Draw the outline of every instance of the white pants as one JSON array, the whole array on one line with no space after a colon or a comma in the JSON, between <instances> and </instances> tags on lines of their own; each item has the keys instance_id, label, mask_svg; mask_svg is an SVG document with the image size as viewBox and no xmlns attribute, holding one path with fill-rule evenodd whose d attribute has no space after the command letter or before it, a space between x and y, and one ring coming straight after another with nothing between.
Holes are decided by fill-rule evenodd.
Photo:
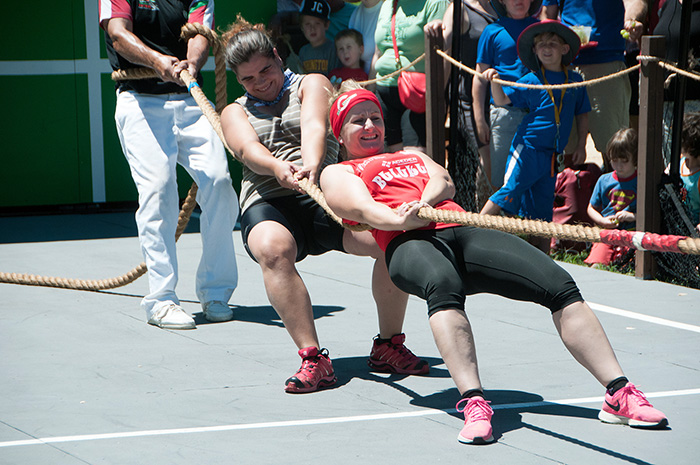
<instances>
[{"instance_id":1,"label":"white pants","mask_svg":"<svg viewBox=\"0 0 700 465\"><path fill-rule=\"evenodd\" d=\"M140 243L148 270L149 294L144 297L141 304L149 317L162 306L172 303L180 304L175 292L178 274L175 235L179 210L176 174L176 164L182 165L198 185L197 202L201 208L200 224L203 252L196 276L196 293L201 303L215 300L228 302L237 284L238 276L232 235L239 208L236 195L233 189L224 148L213 128L189 94L175 94L153 95L125 91L117 93L115 120L121 144L139 194L139 206L136 217Z\"/></svg>"}]
</instances>

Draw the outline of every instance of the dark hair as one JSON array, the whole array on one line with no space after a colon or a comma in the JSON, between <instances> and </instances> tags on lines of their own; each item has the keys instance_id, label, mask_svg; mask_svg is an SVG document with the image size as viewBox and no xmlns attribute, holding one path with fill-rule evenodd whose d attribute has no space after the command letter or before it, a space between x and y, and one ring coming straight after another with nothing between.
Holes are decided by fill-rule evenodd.
<instances>
[{"instance_id":1,"label":"dark hair","mask_svg":"<svg viewBox=\"0 0 700 465\"><path fill-rule=\"evenodd\" d=\"M343 38L351 38L355 40L358 45L364 46L363 36L360 31L351 28L347 28L340 31L336 34L335 38L335 42Z\"/></svg>"},{"instance_id":2,"label":"dark hair","mask_svg":"<svg viewBox=\"0 0 700 465\"><path fill-rule=\"evenodd\" d=\"M275 48L268 32L263 24L251 24L238 14L235 21L222 33L221 40L224 47L224 55L226 63L232 71L236 72L239 65L248 61L255 55L259 54L265 57L271 58L275 57Z\"/></svg>"},{"instance_id":3,"label":"dark hair","mask_svg":"<svg viewBox=\"0 0 700 465\"><path fill-rule=\"evenodd\" d=\"M637 166L638 137L637 132L634 128L625 128L617 131L608 142L606 148L606 156L610 161L618 159L632 161L635 166Z\"/></svg>"},{"instance_id":4,"label":"dark hair","mask_svg":"<svg viewBox=\"0 0 700 465\"><path fill-rule=\"evenodd\" d=\"M533 38L533 48L538 43L545 40L552 38L557 38L560 43L566 45L567 43L565 39L554 31L544 31L535 35Z\"/></svg>"},{"instance_id":5,"label":"dark hair","mask_svg":"<svg viewBox=\"0 0 700 465\"><path fill-rule=\"evenodd\" d=\"M700 156L700 112L695 112L686 114L683 120L683 126L681 134L681 150L686 155L695 158Z\"/></svg>"}]
</instances>

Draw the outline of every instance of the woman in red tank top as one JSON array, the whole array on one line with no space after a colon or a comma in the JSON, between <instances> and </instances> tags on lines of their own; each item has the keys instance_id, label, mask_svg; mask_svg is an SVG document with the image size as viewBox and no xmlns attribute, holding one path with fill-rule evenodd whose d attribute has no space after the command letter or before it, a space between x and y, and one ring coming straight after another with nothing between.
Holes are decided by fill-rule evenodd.
<instances>
[{"instance_id":1,"label":"woman in red tank top","mask_svg":"<svg viewBox=\"0 0 700 465\"><path fill-rule=\"evenodd\" d=\"M401 290L427 300L430 324L438 349L462 397L457 404L457 409L465 413L465 423L458 436L459 442L473 444L494 442L491 424L492 410L485 398L479 375L473 336L464 308L465 296L478 293L491 293L518 300L536 302L550 309L556 327L567 349L607 390L599 417L603 422L627 424L638 427L660 427L668 423L664 414L654 408L624 375L600 322L584 300L571 276L544 253L515 236L502 232L455 225L437 225L416 216L421 207L459 209L452 199L454 187L447 171L423 154L409 152L383 153L383 118L377 98L367 90L349 87L344 83L340 90L351 88L335 98L330 110L330 122L334 134L345 151L345 161L325 168L321 175L321 186L328 204L338 215L350 221L367 224L374 228L373 235L384 252L391 279Z\"/></svg>"}]
</instances>

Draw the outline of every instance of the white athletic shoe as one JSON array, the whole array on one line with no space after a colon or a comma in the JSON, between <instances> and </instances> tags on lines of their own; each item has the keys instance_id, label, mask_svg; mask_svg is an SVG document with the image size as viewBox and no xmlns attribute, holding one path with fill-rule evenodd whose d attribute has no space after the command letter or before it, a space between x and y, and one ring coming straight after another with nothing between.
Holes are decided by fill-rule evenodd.
<instances>
[{"instance_id":1,"label":"white athletic shoe","mask_svg":"<svg viewBox=\"0 0 700 465\"><path fill-rule=\"evenodd\" d=\"M165 329L174 329L178 330L191 329L195 329L196 326L193 318L185 312L183 308L174 304L167 304L169 305L164 305L152 314L148 321L149 324Z\"/></svg>"},{"instance_id":2,"label":"white athletic shoe","mask_svg":"<svg viewBox=\"0 0 700 465\"><path fill-rule=\"evenodd\" d=\"M209 301L202 305L204 315L207 320L211 322L219 322L228 321L233 319L233 312L231 308L225 303L220 301Z\"/></svg>"}]
</instances>

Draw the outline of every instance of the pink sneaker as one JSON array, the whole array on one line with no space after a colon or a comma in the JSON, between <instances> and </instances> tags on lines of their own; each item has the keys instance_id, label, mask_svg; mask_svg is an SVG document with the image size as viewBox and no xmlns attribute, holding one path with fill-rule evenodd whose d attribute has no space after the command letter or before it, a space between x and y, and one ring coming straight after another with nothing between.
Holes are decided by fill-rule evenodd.
<instances>
[{"instance_id":1,"label":"pink sneaker","mask_svg":"<svg viewBox=\"0 0 700 465\"><path fill-rule=\"evenodd\" d=\"M389 342L378 343L379 336L375 337L368 361L368 365L375 371L401 374L418 375L423 375L428 374L430 367L427 361L421 359L413 354L404 344L406 335L402 333L393 336Z\"/></svg>"},{"instance_id":2,"label":"pink sneaker","mask_svg":"<svg viewBox=\"0 0 700 465\"><path fill-rule=\"evenodd\" d=\"M493 415L493 411L486 400L479 396L461 399L457 404L456 408L458 412L463 412L465 417L465 423L458 436L459 442L467 444L487 444L495 441L492 434L491 419ZM460 411L460 405L465 403L464 407Z\"/></svg>"},{"instance_id":3,"label":"pink sneaker","mask_svg":"<svg viewBox=\"0 0 700 465\"><path fill-rule=\"evenodd\" d=\"M628 382L626 386L619 390L612 396L606 392L603 406L598 416L601 421L614 424L625 424L632 427L653 428L666 426L668 421L665 415L650 404L643 393L637 389L634 385Z\"/></svg>"},{"instance_id":4,"label":"pink sneaker","mask_svg":"<svg viewBox=\"0 0 700 465\"><path fill-rule=\"evenodd\" d=\"M325 348L320 350L316 347L309 347L298 350L298 353L302 359L302 365L295 375L289 378L285 383L285 391L289 393L306 393L315 391L335 384L337 379L335 375L331 361L328 356L328 352Z\"/></svg>"}]
</instances>

